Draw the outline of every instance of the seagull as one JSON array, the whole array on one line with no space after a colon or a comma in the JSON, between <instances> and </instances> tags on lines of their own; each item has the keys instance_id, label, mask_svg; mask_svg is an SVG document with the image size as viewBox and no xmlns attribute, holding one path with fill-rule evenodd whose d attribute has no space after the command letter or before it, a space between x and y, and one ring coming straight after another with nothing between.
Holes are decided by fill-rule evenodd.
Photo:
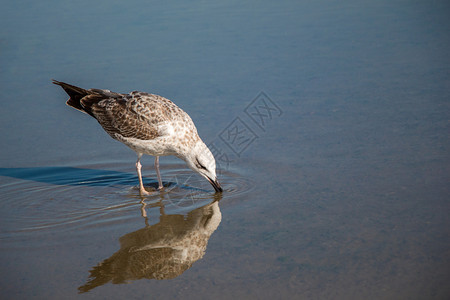
<instances>
[{"instance_id":1,"label":"seagull","mask_svg":"<svg viewBox=\"0 0 450 300\"><path fill-rule=\"evenodd\" d=\"M218 194L223 191L216 175L216 164L213 154L201 139L193 122L189 115L171 101L161 96L138 91L134 91L128 94L121 94L102 89L85 89L59 81L53 80L54 84L61 86L70 97L66 104L95 118L102 127L112 138L125 144L137 153L136 169L138 174L140 195L151 195L144 188L141 172L142 166L139 159L145 154L155 156L155 167L158 180L158 191L164 190L159 169L159 156L173 155L185 161L188 167L208 180Z\"/></svg>"}]
</instances>

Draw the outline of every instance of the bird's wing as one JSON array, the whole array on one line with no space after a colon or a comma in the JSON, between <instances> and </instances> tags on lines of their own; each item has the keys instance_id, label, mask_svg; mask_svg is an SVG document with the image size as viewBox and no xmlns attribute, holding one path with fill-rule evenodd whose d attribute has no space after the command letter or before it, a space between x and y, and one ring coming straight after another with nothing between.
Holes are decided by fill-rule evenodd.
<instances>
[{"instance_id":1,"label":"bird's wing","mask_svg":"<svg viewBox=\"0 0 450 300\"><path fill-rule=\"evenodd\" d=\"M129 138L134 138L144 140L151 140L161 135L158 129L157 119L160 119L152 108L152 103L146 104L150 101L142 101L142 99L135 99L132 94L128 95L119 94L104 90L89 90L93 92L80 100L85 110L89 110L108 134L114 138L118 135Z\"/></svg>"}]
</instances>

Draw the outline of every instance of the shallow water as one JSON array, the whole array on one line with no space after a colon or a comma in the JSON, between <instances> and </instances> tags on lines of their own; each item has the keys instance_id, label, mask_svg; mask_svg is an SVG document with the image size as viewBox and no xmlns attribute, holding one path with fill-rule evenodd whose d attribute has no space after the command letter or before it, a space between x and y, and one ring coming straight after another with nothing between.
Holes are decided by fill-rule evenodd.
<instances>
[{"instance_id":1,"label":"shallow water","mask_svg":"<svg viewBox=\"0 0 450 300\"><path fill-rule=\"evenodd\" d=\"M0 267L0 294L2 299L148 298L227 299L233 298L282 299L447 299L450 294L449 143L450 49L448 5L444 0L431 3L392 1L350 1L344 2L323 1L247 2L200 2L161 4L144 1L122 2L5 2L0 10L0 85L1 89L0 128ZM105 134L95 120L64 105L66 94L51 82L51 78L90 88L104 88L119 92L141 90L163 95L188 112L217 159L224 195L216 196L208 182L192 172L177 158L163 157L160 161L165 191L142 199L138 192L134 153ZM143 158L143 172L148 190L157 187L152 158Z\"/></svg>"}]
</instances>

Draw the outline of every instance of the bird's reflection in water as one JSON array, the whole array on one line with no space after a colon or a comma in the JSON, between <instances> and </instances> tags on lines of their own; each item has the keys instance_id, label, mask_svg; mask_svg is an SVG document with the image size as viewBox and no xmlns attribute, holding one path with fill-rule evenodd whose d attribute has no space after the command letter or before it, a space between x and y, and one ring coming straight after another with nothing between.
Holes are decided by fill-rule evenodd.
<instances>
[{"instance_id":1,"label":"bird's reflection in water","mask_svg":"<svg viewBox=\"0 0 450 300\"><path fill-rule=\"evenodd\" d=\"M120 237L120 249L109 258L100 263L90 271L90 276L86 284L78 288L81 294L109 282L116 284L125 283L130 280L147 279L170 279L178 276L191 267L193 263L202 258L205 252L209 238L219 225L221 221L221 214L218 203L220 199L216 198L213 202L202 207L193 210L186 215L166 215L162 204L160 201L160 222L154 225L148 226L144 203L142 209L146 222L146 227Z\"/></svg>"}]
</instances>

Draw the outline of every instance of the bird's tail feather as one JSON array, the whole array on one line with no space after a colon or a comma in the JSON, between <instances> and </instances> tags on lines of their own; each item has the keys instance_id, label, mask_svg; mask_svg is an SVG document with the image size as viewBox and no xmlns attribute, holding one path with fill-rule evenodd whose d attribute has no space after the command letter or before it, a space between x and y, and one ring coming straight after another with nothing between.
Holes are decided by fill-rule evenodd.
<instances>
[{"instance_id":1,"label":"bird's tail feather","mask_svg":"<svg viewBox=\"0 0 450 300\"><path fill-rule=\"evenodd\" d=\"M84 108L83 107L80 102L80 100L84 97L89 94L86 90L79 87L62 82L54 80L53 79L53 83L62 87L70 97L67 101L66 104L72 107L81 111L85 112Z\"/></svg>"}]
</instances>

